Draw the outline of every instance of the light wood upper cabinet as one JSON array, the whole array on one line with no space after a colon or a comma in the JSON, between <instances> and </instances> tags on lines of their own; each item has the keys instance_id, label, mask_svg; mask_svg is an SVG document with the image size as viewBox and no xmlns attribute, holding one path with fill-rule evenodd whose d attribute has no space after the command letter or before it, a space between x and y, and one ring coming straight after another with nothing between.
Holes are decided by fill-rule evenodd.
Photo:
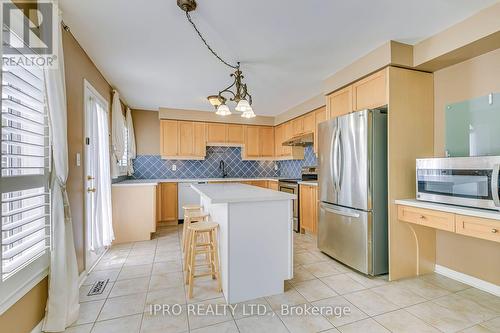
<instances>
[{"instance_id":1,"label":"light wood upper cabinet","mask_svg":"<svg viewBox=\"0 0 500 333\"><path fill-rule=\"evenodd\" d=\"M227 143L236 144L243 144L244 142L244 127L243 125L231 124L227 124L227 136L226 134L227 139Z\"/></svg>"},{"instance_id":2,"label":"light wood upper cabinet","mask_svg":"<svg viewBox=\"0 0 500 333\"><path fill-rule=\"evenodd\" d=\"M275 154L274 149L274 128L272 127L260 127L259 130L259 143L260 157L268 157L272 158Z\"/></svg>"},{"instance_id":3,"label":"light wood upper cabinet","mask_svg":"<svg viewBox=\"0 0 500 333\"><path fill-rule=\"evenodd\" d=\"M178 218L177 213L178 205L178 201L177 183L159 183L157 190L157 217L159 222L173 222L177 223Z\"/></svg>"},{"instance_id":4,"label":"light wood upper cabinet","mask_svg":"<svg viewBox=\"0 0 500 333\"><path fill-rule=\"evenodd\" d=\"M317 186L305 185L301 184L300 187L299 194L300 198L299 202L300 206L300 225L301 231L306 231L312 233L317 233L317 192L318 188Z\"/></svg>"},{"instance_id":5,"label":"light wood upper cabinet","mask_svg":"<svg viewBox=\"0 0 500 333\"><path fill-rule=\"evenodd\" d=\"M326 107L322 107L314 112L315 118L314 142L314 152L317 153L318 151L319 139L319 135L318 125L322 122L327 120L327 116Z\"/></svg>"},{"instance_id":6,"label":"light wood upper cabinet","mask_svg":"<svg viewBox=\"0 0 500 333\"><path fill-rule=\"evenodd\" d=\"M192 122L188 121L165 120L161 120L160 127L160 140L161 154L162 158L195 159L203 159L206 155L206 127L205 123Z\"/></svg>"},{"instance_id":7,"label":"light wood upper cabinet","mask_svg":"<svg viewBox=\"0 0 500 333\"><path fill-rule=\"evenodd\" d=\"M327 96L327 105L329 112L330 118L333 118L347 114L353 111L353 101L352 86L348 86Z\"/></svg>"},{"instance_id":8,"label":"light wood upper cabinet","mask_svg":"<svg viewBox=\"0 0 500 333\"><path fill-rule=\"evenodd\" d=\"M245 148L244 155L245 159L274 159L275 143L274 132L274 128L269 126L245 126Z\"/></svg>"},{"instance_id":9,"label":"light wood upper cabinet","mask_svg":"<svg viewBox=\"0 0 500 333\"><path fill-rule=\"evenodd\" d=\"M257 126L246 126L245 129L245 156L248 158L256 158L260 157L260 152L259 127Z\"/></svg>"},{"instance_id":10,"label":"light wood upper cabinet","mask_svg":"<svg viewBox=\"0 0 500 333\"><path fill-rule=\"evenodd\" d=\"M275 145L275 155L278 157L283 155L283 148L282 144L284 137L284 126L285 125L281 124L275 127L275 141L274 139Z\"/></svg>"},{"instance_id":11,"label":"light wood upper cabinet","mask_svg":"<svg viewBox=\"0 0 500 333\"><path fill-rule=\"evenodd\" d=\"M353 103L353 110L361 110L379 107L388 104L387 97L386 70L384 69L369 76L357 82L352 85Z\"/></svg>"},{"instance_id":12,"label":"light wood upper cabinet","mask_svg":"<svg viewBox=\"0 0 500 333\"><path fill-rule=\"evenodd\" d=\"M179 149L178 156L190 156L194 155L194 126L193 122L180 121L178 122L179 140Z\"/></svg>"},{"instance_id":13,"label":"light wood upper cabinet","mask_svg":"<svg viewBox=\"0 0 500 333\"><path fill-rule=\"evenodd\" d=\"M207 141L210 143L226 143L227 139L227 124L215 123L209 123L208 126L208 137Z\"/></svg>"},{"instance_id":14,"label":"light wood upper cabinet","mask_svg":"<svg viewBox=\"0 0 500 333\"><path fill-rule=\"evenodd\" d=\"M177 156L179 148L178 145L178 122L174 120L161 120L160 125L160 149L162 157L173 156Z\"/></svg>"},{"instance_id":15,"label":"light wood upper cabinet","mask_svg":"<svg viewBox=\"0 0 500 333\"><path fill-rule=\"evenodd\" d=\"M292 120L293 136L297 136L303 133L304 131L304 121L303 117L299 117Z\"/></svg>"},{"instance_id":16,"label":"light wood upper cabinet","mask_svg":"<svg viewBox=\"0 0 500 333\"><path fill-rule=\"evenodd\" d=\"M315 129L315 124L316 126L315 119L315 112L310 112L308 113L302 117L303 119L303 132L306 133L310 133L308 132L314 133Z\"/></svg>"},{"instance_id":17,"label":"light wood upper cabinet","mask_svg":"<svg viewBox=\"0 0 500 333\"><path fill-rule=\"evenodd\" d=\"M205 157L206 155L207 132L207 123L195 122L193 123L194 139L194 150L193 152L195 156Z\"/></svg>"}]
</instances>

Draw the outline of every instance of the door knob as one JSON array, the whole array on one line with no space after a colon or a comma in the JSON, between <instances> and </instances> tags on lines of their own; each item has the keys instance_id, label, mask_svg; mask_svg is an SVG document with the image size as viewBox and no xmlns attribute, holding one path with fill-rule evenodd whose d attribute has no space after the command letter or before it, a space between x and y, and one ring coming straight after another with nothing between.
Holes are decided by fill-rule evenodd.
<instances>
[{"instance_id":1,"label":"door knob","mask_svg":"<svg viewBox=\"0 0 500 333\"><path fill-rule=\"evenodd\" d=\"M87 192L91 192L95 193L96 192L96 188L87 188Z\"/></svg>"}]
</instances>

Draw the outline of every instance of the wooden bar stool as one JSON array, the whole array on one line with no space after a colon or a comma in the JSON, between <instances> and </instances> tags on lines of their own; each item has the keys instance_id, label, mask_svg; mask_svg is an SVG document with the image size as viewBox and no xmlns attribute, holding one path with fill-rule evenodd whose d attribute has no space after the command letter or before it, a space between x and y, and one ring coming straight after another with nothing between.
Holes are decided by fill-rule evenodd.
<instances>
[{"instance_id":1,"label":"wooden bar stool","mask_svg":"<svg viewBox=\"0 0 500 333\"><path fill-rule=\"evenodd\" d=\"M198 208L199 209L195 209L189 210L187 211L184 216L183 231L182 238L183 252L185 253L187 248L188 242L188 228L191 223L197 222L201 222L207 220L210 215L207 213L203 212Z\"/></svg>"},{"instance_id":2,"label":"wooden bar stool","mask_svg":"<svg viewBox=\"0 0 500 333\"><path fill-rule=\"evenodd\" d=\"M219 261L217 233L219 226L217 222L200 222L188 225L189 237L188 250L186 256L188 259L186 273L186 284L188 284L188 297L192 299L194 278L205 276L212 276L213 279L217 279L218 285L218 291L221 291L221 285ZM199 254L207 254L209 259L208 262L198 265L196 263L196 256ZM196 268L198 267L207 266L208 263L208 271L196 273ZM202 235L206 235L209 237L199 237Z\"/></svg>"}]
</instances>

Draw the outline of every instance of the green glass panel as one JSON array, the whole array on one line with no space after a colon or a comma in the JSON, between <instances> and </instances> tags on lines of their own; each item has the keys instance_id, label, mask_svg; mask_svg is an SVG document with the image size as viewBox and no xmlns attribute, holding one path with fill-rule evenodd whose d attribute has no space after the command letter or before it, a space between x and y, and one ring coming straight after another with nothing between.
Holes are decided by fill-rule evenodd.
<instances>
[{"instance_id":1,"label":"green glass panel","mask_svg":"<svg viewBox=\"0 0 500 333\"><path fill-rule=\"evenodd\" d=\"M489 95L457 103L447 105L445 114L446 120L445 148L448 155L453 157L474 156L500 155L500 93Z\"/></svg>"}]
</instances>

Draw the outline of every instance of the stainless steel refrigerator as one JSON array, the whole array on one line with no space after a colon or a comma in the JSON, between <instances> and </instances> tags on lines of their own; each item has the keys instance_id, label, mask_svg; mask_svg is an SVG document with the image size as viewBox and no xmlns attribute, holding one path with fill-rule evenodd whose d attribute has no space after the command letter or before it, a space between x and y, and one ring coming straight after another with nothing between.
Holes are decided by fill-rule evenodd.
<instances>
[{"instance_id":1,"label":"stainless steel refrigerator","mask_svg":"<svg viewBox=\"0 0 500 333\"><path fill-rule=\"evenodd\" d=\"M388 241L387 226L388 222L387 209L387 117L386 110L363 110L335 118L319 124L319 154L318 158L319 168L319 205L318 246L321 251L357 270L368 275L380 275L388 272Z\"/></svg>"}]
</instances>

